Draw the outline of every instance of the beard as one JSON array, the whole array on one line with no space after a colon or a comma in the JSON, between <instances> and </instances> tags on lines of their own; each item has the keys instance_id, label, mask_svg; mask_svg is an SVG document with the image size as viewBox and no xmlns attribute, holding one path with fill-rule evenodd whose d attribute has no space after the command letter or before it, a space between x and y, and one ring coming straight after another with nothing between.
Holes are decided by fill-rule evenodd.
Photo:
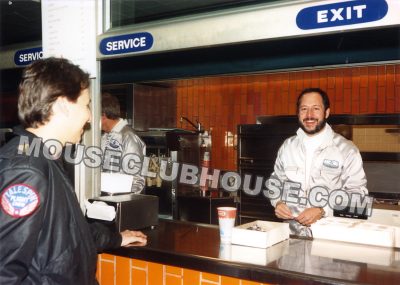
<instances>
[{"instance_id":1,"label":"beard","mask_svg":"<svg viewBox=\"0 0 400 285\"><path fill-rule=\"evenodd\" d=\"M302 122L301 120L298 121L299 123L300 128L306 133L310 135L312 135L320 132L325 126L327 121L325 117L320 121L318 123L318 119L308 117L310 118L304 118ZM312 120L317 121L317 124L314 129L307 129L304 124L304 120L305 122L307 120Z\"/></svg>"}]
</instances>

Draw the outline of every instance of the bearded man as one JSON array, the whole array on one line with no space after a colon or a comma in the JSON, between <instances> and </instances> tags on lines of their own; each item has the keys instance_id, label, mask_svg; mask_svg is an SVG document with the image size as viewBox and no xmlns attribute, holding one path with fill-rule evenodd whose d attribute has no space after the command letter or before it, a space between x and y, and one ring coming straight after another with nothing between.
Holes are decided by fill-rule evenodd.
<instances>
[{"instance_id":1,"label":"bearded man","mask_svg":"<svg viewBox=\"0 0 400 285\"><path fill-rule=\"evenodd\" d=\"M271 203L275 208L275 215L279 218L289 221L291 233L295 235L311 237L312 233L310 227L313 223L324 217L333 215L333 210L329 202L337 201L330 196L335 195L346 202L350 203L354 197L362 200L368 193L366 186L367 182L360 153L358 149L353 143L342 136L334 132L327 122L330 112L330 102L326 92L318 88L307 88L300 93L297 100L297 112L299 127L296 135L287 139L279 149L273 172L267 184L269 190L278 186L281 191L280 196L276 195L271 199Z\"/></svg>"}]
</instances>

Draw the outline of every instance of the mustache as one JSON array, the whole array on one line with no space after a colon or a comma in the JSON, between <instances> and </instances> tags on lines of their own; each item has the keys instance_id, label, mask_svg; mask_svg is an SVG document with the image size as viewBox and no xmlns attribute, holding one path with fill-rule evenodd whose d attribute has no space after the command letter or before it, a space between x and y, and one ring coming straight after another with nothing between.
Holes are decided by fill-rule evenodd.
<instances>
[{"instance_id":1,"label":"mustache","mask_svg":"<svg viewBox=\"0 0 400 285\"><path fill-rule=\"evenodd\" d=\"M316 118L308 117L310 118L305 118L301 121L303 122L312 120L313 121L318 121L318 119Z\"/></svg>"}]
</instances>

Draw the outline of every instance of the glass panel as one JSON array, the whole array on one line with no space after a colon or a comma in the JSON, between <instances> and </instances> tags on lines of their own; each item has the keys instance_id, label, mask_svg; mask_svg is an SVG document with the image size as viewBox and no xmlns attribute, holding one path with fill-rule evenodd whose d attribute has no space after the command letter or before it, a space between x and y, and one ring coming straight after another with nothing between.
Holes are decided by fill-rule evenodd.
<instances>
[{"instance_id":1,"label":"glass panel","mask_svg":"<svg viewBox=\"0 0 400 285\"><path fill-rule=\"evenodd\" d=\"M262 3L275 2L279 0L196 0L134 0L130 1L124 0L111 0L111 28L112 28L164 19L213 11L236 7L248 5L252 5Z\"/></svg>"},{"instance_id":2,"label":"glass panel","mask_svg":"<svg viewBox=\"0 0 400 285\"><path fill-rule=\"evenodd\" d=\"M1 47L14 44L17 44L34 41L40 41L42 38L41 13L41 6L40 1L0 1L0 45Z\"/></svg>"}]
</instances>

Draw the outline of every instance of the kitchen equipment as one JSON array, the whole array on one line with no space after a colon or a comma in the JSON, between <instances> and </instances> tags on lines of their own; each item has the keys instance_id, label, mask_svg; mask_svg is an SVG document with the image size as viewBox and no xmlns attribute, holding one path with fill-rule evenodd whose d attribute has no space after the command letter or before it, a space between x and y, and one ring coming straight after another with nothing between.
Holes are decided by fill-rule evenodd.
<instances>
[{"instance_id":1,"label":"kitchen equipment","mask_svg":"<svg viewBox=\"0 0 400 285\"><path fill-rule=\"evenodd\" d=\"M89 200L89 202L100 201L105 202L106 204L114 207L116 212L115 220L109 221L101 220L94 217L88 219L90 223L96 221L104 224L114 231L119 232L127 229L132 230L136 230L148 228L158 224L158 196L135 194L131 193L129 194L97 197Z\"/></svg>"}]
</instances>

